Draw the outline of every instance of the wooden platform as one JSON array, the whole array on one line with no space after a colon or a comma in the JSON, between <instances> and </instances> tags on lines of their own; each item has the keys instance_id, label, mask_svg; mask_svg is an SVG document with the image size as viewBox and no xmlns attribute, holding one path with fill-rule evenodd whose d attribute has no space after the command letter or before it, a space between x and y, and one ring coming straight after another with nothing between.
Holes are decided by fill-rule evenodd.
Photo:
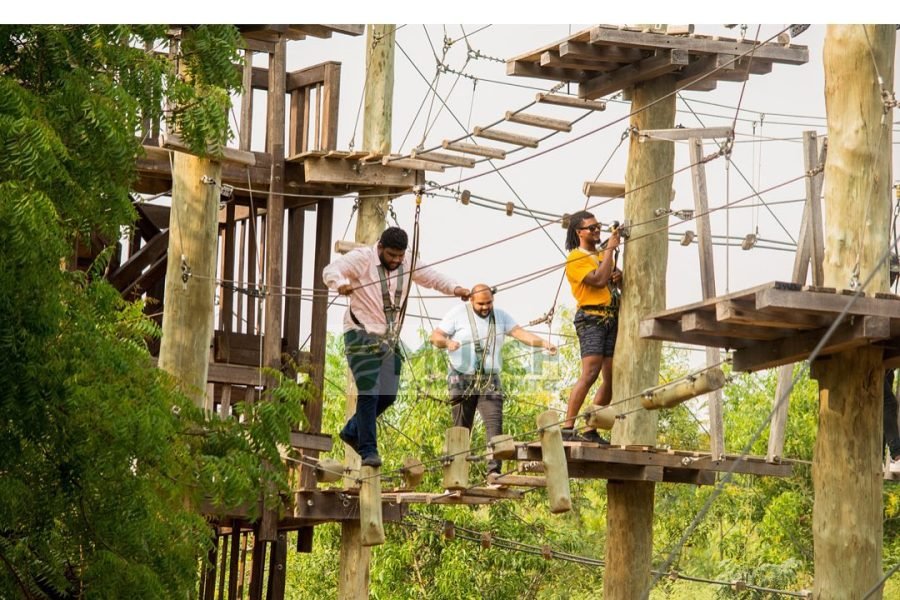
<instances>
[{"instance_id":1,"label":"wooden platform","mask_svg":"<svg viewBox=\"0 0 900 600\"><path fill-rule=\"evenodd\" d=\"M639 334L644 338L735 350L733 366L736 371L755 371L801 361L807 358L839 314L850 303L854 292L779 282L772 282L752 288L649 316L640 323ZM900 298L889 293L857 298L850 307L847 318L841 323L821 352L822 356L869 345L877 345L885 349L885 365L893 368L900 360Z\"/></svg>"},{"instance_id":2,"label":"wooden platform","mask_svg":"<svg viewBox=\"0 0 900 600\"><path fill-rule=\"evenodd\" d=\"M808 49L804 46L776 43L758 44L753 41L689 33L671 34L636 28L611 25L597 25L507 61L507 75L579 83L579 98L594 99L623 90L635 84L668 74L675 74L678 86L689 90L712 91L719 81L746 81L751 74L768 74L775 64L803 64L808 62Z\"/></svg>"},{"instance_id":3,"label":"wooden platform","mask_svg":"<svg viewBox=\"0 0 900 600\"><path fill-rule=\"evenodd\" d=\"M388 188L389 193L402 193L411 191L414 186L425 184L424 170L437 170L442 171L445 165L416 159L404 159L394 155L386 156L364 152L311 150L293 155L286 159L286 164L302 169L304 184L309 185L342 188L344 194L374 188Z\"/></svg>"},{"instance_id":4,"label":"wooden platform","mask_svg":"<svg viewBox=\"0 0 900 600\"><path fill-rule=\"evenodd\" d=\"M595 478L617 480L629 480L712 485L716 482L716 473L731 471L735 473L775 477L789 477L792 473L792 465L769 463L762 457L727 455L721 460L714 459L709 453L701 452L661 449L645 446L618 446L589 443L565 442L570 478ZM530 443L517 446L517 459L521 461L540 461L541 453L540 443ZM541 462L536 462L531 467L540 470Z\"/></svg>"}]
</instances>

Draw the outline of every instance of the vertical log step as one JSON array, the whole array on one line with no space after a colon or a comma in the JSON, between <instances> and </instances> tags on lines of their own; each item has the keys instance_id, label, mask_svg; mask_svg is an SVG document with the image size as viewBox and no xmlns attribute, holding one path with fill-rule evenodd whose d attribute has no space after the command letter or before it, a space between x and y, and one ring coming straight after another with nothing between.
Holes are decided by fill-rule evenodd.
<instances>
[{"instance_id":1,"label":"vertical log step","mask_svg":"<svg viewBox=\"0 0 900 600\"><path fill-rule=\"evenodd\" d=\"M469 430L464 427L452 427L447 429L444 448L445 463L443 477L443 485L445 489L450 490L464 489L468 487L468 480L469 464L466 459L469 448Z\"/></svg>"},{"instance_id":2,"label":"vertical log step","mask_svg":"<svg viewBox=\"0 0 900 600\"><path fill-rule=\"evenodd\" d=\"M567 462L563 445L560 426L557 422L560 416L554 411L546 411L537 416L537 424L541 431L540 435L542 456L544 466L550 510L553 513L560 513L569 511L572 505L569 486Z\"/></svg>"},{"instance_id":3,"label":"vertical log step","mask_svg":"<svg viewBox=\"0 0 900 600\"><path fill-rule=\"evenodd\" d=\"M361 466L361 478L362 482L359 496L361 539L361 546L371 546L383 544L385 539L383 524L381 493L380 469L375 467Z\"/></svg>"}]
</instances>

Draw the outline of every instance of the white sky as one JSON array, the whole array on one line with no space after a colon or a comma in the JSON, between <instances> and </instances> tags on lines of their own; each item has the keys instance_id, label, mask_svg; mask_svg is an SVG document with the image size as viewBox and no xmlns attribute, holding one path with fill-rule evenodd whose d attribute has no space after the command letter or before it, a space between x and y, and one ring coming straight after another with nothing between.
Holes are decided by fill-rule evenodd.
<instances>
[{"instance_id":1,"label":"white sky","mask_svg":"<svg viewBox=\"0 0 900 600\"><path fill-rule=\"evenodd\" d=\"M473 80L459 77L452 73L441 73L436 87L456 119L435 100L423 146L430 149L446 138L457 138L476 125L487 125L532 102L537 91L550 89L554 82L505 75L505 64L484 59L467 60L463 28L473 51L503 60L568 36L586 25L456 25L405 25L397 33L392 151L405 153L422 142L431 98L427 82L415 71L412 62L430 82L437 65L429 40L440 58L445 34L453 41L443 62L449 67L484 79L473 86ZM811 130L825 134L822 57L825 27L813 26L793 41L810 48L808 65L775 65L770 75L753 75L743 91L741 83L723 82L712 92L682 92L677 102L676 125L700 127L693 109L706 126L729 125L738 113L732 168L726 175L726 161L720 158L706 165L711 208L754 193L738 171L759 191L803 174L801 132ZM584 206L582 183L595 178L606 160L613 156L600 181L624 182L628 141L612 154L628 124L629 103L611 102L605 112L596 112L575 124L572 133L553 136L534 150L526 149L494 163L497 168L600 128L596 133L500 172L481 175L460 185L473 194L556 214L575 212ZM534 219L457 203L451 198L424 198L421 220L421 255L427 263L536 227ZM500 283L563 261L563 255L550 239L563 247L565 231L556 223L513 240L439 266L466 286L477 282ZM336 36L327 40L310 39L289 44L289 71L331 59L342 62L339 149L347 149L354 136L357 149L362 145L362 122L356 120L364 81L365 37ZM794 252L760 249L742 251L736 238L734 248L715 247L717 293L721 294L773 280L790 280ZM746 201L737 209L712 214L713 235L743 237L750 232L779 243L798 238L802 203L776 204L769 207L781 224L759 202ZM697 245L683 247L673 241L669 250L667 306L677 306L701 299ZM523 323L542 315L552 306L561 271L498 294L496 302ZM355 223L348 224L354 199L350 197L336 200L334 239L353 239ZM673 209L694 208L689 171L675 176ZM490 170L484 162L473 169L450 169L442 173L427 173L427 179L446 185ZM441 317L457 299L425 299L425 308L411 298L408 312ZM803 180L761 195L767 203L804 198ZM407 195L393 202L401 225L411 232L414 209L413 196ZM594 211L603 222L623 219L623 200L616 200ZM574 120L583 111L538 105L528 112ZM741 29L698 25L696 33L740 37ZM685 143L676 147L675 169L690 164ZM408 316L405 338L412 343L421 321ZM332 308L328 330L340 331L342 309ZM786 25L762 25L758 38L763 40L783 29ZM697 230L695 224L670 219L671 231ZM572 307L574 303L565 282L558 303ZM522 126L502 125L506 129L537 135L545 132ZM746 37L756 39L758 24L747 25ZM711 141L704 146L704 155L716 150ZM303 287L311 286L311 272L306 272Z\"/></svg>"}]
</instances>

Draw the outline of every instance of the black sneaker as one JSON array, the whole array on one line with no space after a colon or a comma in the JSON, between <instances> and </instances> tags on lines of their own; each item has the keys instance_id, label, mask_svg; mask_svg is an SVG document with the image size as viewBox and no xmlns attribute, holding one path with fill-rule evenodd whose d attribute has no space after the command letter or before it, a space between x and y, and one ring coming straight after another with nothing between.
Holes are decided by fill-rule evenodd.
<instances>
[{"instance_id":1,"label":"black sneaker","mask_svg":"<svg viewBox=\"0 0 900 600\"><path fill-rule=\"evenodd\" d=\"M366 457L362 458L361 465L370 467L379 468L382 464L382 460L378 454L371 454Z\"/></svg>"},{"instance_id":2,"label":"black sneaker","mask_svg":"<svg viewBox=\"0 0 900 600\"><path fill-rule=\"evenodd\" d=\"M563 441L574 442L585 442L589 441L575 430L574 428L561 428L562 438Z\"/></svg>"},{"instance_id":3,"label":"black sneaker","mask_svg":"<svg viewBox=\"0 0 900 600\"><path fill-rule=\"evenodd\" d=\"M587 441L604 445L609 445L609 441L604 438L598 434L596 430L588 430L583 433L582 436Z\"/></svg>"},{"instance_id":4,"label":"black sneaker","mask_svg":"<svg viewBox=\"0 0 900 600\"><path fill-rule=\"evenodd\" d=\"M358 452L357 439L353 438L346 434L344 430L340 430L339 435L340 439L356 452Z\"/></svg>"}]
</instances>

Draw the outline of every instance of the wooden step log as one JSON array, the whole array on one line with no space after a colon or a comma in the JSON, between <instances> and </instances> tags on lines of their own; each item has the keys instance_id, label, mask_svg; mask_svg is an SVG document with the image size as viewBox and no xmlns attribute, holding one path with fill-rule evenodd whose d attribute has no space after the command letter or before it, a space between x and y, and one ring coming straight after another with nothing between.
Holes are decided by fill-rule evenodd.
<instances>
[{"instance_id":1,"label":"wooden step log","mask_svg":"<svg viewBox=\"0 0 900 600\"><path fill-rule=\"evenodd\" d=\"M604 197L608 198L625 197L625 183L599 182L586 181L583 185L583 192L586 197Z\"/></svg>"},{"instance_id":2,"label":"wooden step log","mask_svg":"<svg viewBox=\"0 0 900 600\"><path fill-rule=\"evenodd\" d=\"M339 240L334 243L334 252L340 254L346 254L355 249L359 248L363 248L367 246L367 244L351 241Z\"/></svg>"},{"instance_id":3,"label":"wooden step log","mask_svg":"<svg viewBox=\"0 0 900 600\"><path fill-rule=\"evenodd\" d=\"M453 166L468 168L474 167L475 163L475 159L449 154L431 151L427 152L420 152L413 150L411 154L411 158L424 160L434 163L440 163Z\"/></svg>"},{"instance_id":4,"label":"wooden step log","mask_svg":"<svg viewBox=\"0 0 900 600\"><path fill-rule=\"evenodd\" d=\"M538 93L535 98L537 102L561 106L597 111L602 111L606 110L606 102L595 100L586 100L571 96L546 93Z\"/></svg>"},{"instance_id":5,"label":"wooden step log","mask_svg":"<svg viewBox=\"0 0 900 600\"><path fill-rule=\"evenodd\" d=\"M590 411L587 416L587 423L588 427L596 429L611 430L617 418L618 411L613 407L606 406L602 408L598 407Z\"/></svg>"},{"instance_id":6,"label":"wooden step log","mask_svg":"<svg viewBox=\"0 0 900 600\"><path fill-rule=\"evenodd\" d=\"M340 480L344 474L344 465L338 460L331 458L324 458L319 461L315 469L315 477L318 483L331 483Z\"/></svg>"},{"instance_id":7,"label":"wooden step log","mask_svg":"<svg viewBox=\"0 0 900 600\"><path fill-rule=\"evenodd\" d=\"M540 430L540 436L542 455L542 461L544 466L550 513L562 513L571 510L572 506L568 475L568 467L559 424L559 416L556 411L546 411L537 416L537 425Z\"/></svg>"},{"instance_id":8,"label":"wooden step log","mask_svg":"<svg viewBox=\"0 0 900 600\"><path fill-rule=\"evenodd\" d=\"M546 477L504 474L497 476L493 476L489 478L489 483L495 484L501 486L529 487L534 488L547 486Z\"/></svg>"},{"instance_id":9,"label":"wooden step log","mask_svg":"<svg viewBox=\"0 0 900 600\"><path fill-rule=\"evenodd\" d=\"M425 466L419 459L408 457L403 460L403 466L401 470L402 480L401 490L414 490L421 482L424 476L425 470Z\"/></svg>"},{"instance_id":10,"label":"wooden step log","mask_svg":"<svg viewBox=\"0 0 900 600\"><path fill-rule=\"evenodd\" d=\"M733 137L733 129L729 126L723 126L719 127L699 128L682 128L647 130L641 130L637 133L639 142L660 141L681 141L693 138L702 139L728 138Z\"/></svg>"},{"instance_id":11,"label":"wooden step log","mask_svg":"<svg viewBox=\"0 0 900 600\"><path fill-rule=\"evenodd\" d=\"M502 159L506 159L506 151L502 149L479 145L459 142L452 142L449 140L444 140L441 145L445 149L457 152L472 154L489 158Z\"/></svg>"},{"instance_id":12,"label":"wooden step log","mask_svg":"<svg viewBox=\"0 0 900 600\"><path fill-rule=\"evenodd\" d=\"M467 458L469 447L469 429L464 427L452 427L447 429L443 451L444 458L443 479L443 487L448 490L460 490L468 487L469 462Z\"/></svg>"},{"instance_id":13,"label":"wooden step log","mask_svg":"<svg viewBox=\"0 0 900 600\"><path fill-rule=\"evenodd\" d=\"M492 453L493 460L514 460L516 455L516 448L513 436L504 434L493 436L490 440L488 446Z\"/></svg>"},{"instance_id":14,"label":"wooden step log","mask_svg":"<svg viewBox=\"0 0 900 600\"><path fill-rule=\"evenodd\" d=\"M722 388L726 382L726 378L722 370L716 367L703 372L689 379L671 383L657 389L643 393L641 402L643 407L648 410L655 410L661 408L672 408L691 398Z\"/></svg>"},{"instance_id":15,"label":"wooden step log","mask_svg":"<svg viewBox=\"0 0 900 600\"><path fill-rule=\"evenodd\" d=\"M508 111L505 115L505 120L516 123L562 132L571 132L572 126L570 122L564 120L523 113L519 113Z\"/></svg>"},{"instance_id":16,"label":"wooden step log","mask_svg":"<svg viewBox=\"0 0 900 600\"><path fill-rule=\"evenodd\" d=\"M381 161L383 166L411 170L416 170L438 172L444 172L445 168L443 165L424 160L408 158L403 158L391 156L384 156Z\"/></svg>"},{"instance_id":17,"label":"wooden step log","mask_svg":"<svg viewBox=\"0 0 900 600\"><path fill-rule=\"evenodd\" d=\"M524 147L538 148L538 139L531 137L499 130L491 128L487 129L476 126L473 130L473 135L477 137Z\"/></svg>"},{"instance_id":18,"label":"wooden step log","mask_svg":"<svg viewBox=\"0 0 900 600\"><path fill-rule=\"evenodd\" d=\"M385 539L383 524L380 469L376 467L362 466L360 470L361 480L359 496L361 539L361 546L371 546L383 544Z\"/></svg>"}]
</instances>

